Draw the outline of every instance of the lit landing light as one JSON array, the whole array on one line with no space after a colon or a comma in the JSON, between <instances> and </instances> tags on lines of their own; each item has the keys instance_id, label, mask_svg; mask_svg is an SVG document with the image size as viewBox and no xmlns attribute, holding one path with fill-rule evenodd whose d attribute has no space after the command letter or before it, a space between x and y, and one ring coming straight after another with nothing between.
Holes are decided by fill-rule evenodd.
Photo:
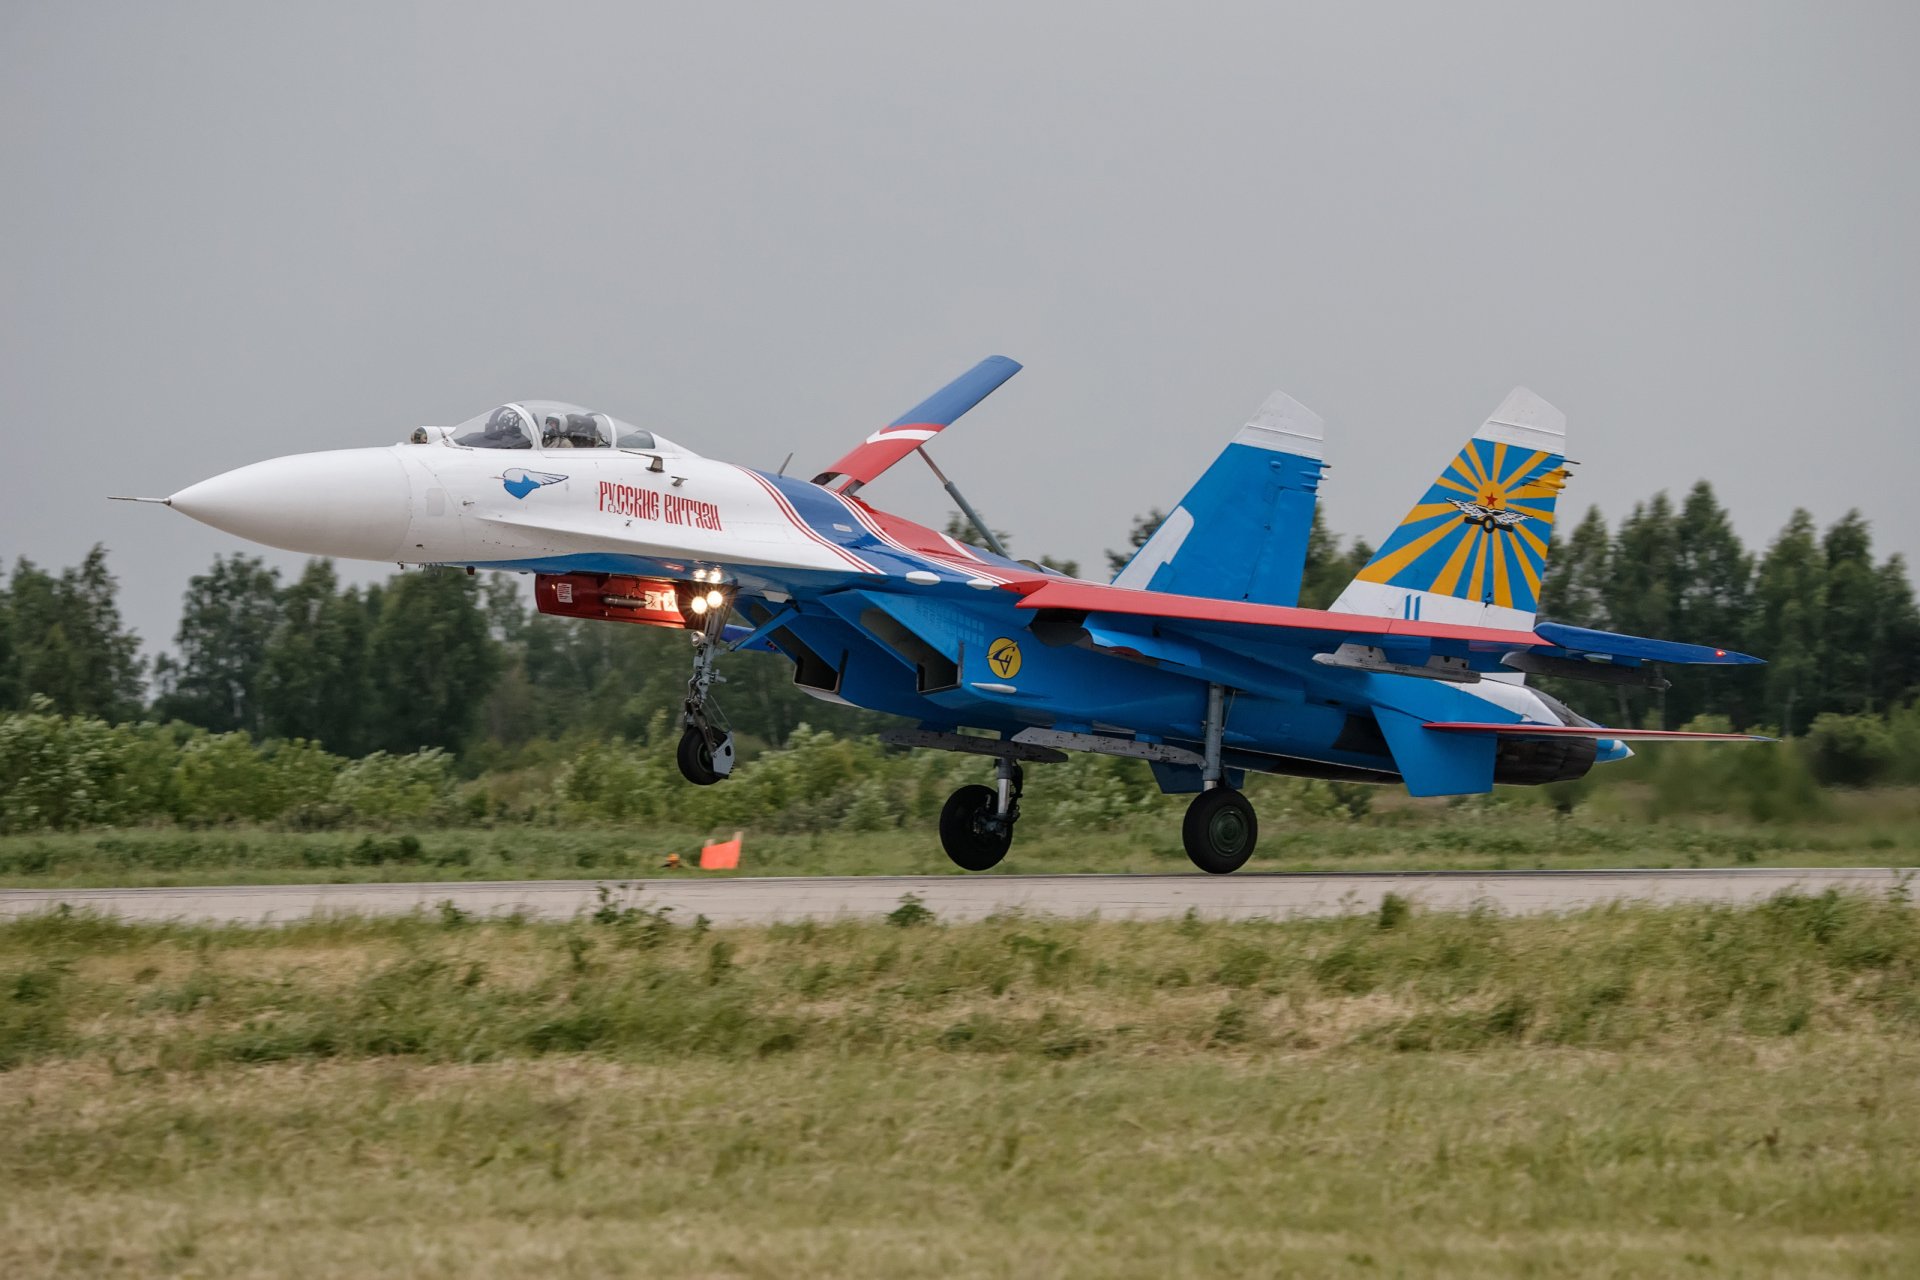
<instances>
[{"instance_id":1,"label":"lit landing light","mask_svg":"<svg viewBox=\"0 0 1920 1280\"><path fill-rule=\"evenodd\" d=\"M703 616L708 612L709 606L707 596L694 596L690 602L689 607L696 616Z\"/></svg>"},{"instance_id":2,"label":"lit landing light","mask_svg":"<svg viewBox=\"0 0 1920 1280\"><path fill-rule=\"evenodd\" d=\"M724 602L725 598L722 592L718 590L708 592L705 598L706 602L710 608L717 609L721 607Z\"/></svg>"},{"instance_id":3,"label":"lit landing light","mask_svg":"<svg viewBox=\"0 0 1920 1280\"><path fill-rule=\"evenodd\" d=\"M289 456L249 465L194 484L166 499L169 506L198 521L247 540L308 555L380 561L407 561L406 537L412 518L413 488L400 458L390 449L351 449Z\"/></svg>"}]
</instances>

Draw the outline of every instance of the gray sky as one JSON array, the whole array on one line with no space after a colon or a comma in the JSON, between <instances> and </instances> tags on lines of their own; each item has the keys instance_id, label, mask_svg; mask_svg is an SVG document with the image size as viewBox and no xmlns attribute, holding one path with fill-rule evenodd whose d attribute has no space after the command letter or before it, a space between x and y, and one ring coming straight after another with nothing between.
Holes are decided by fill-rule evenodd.
<instances>
[{"instance_id":1,"label":"gray sky","mask_svg":"<svg viewBox=\"0 0 1920 1280\"><path fill-rule=\"evenodd\" d=\"M1303 5L328 5L11 3L0 13L0 378L12 478L0 500L0 553L63 566L106 541L129 618L150 642L170 639L186 578L240 543L166 511L105 503L107 492L166 493L233 466L286 452L393 442L418 422L454 423L508 397L573 399L658 429L709 455L808 474L983 355L1001 351L1029 366L934 450L1017 551L1098 559L1140 510L1170 504L1270 389L1282 386L1328 419L1330 523L1377 541L1511 384L1524 382L1568 412L1580 469L1569 498L1620 516L1636 498L1710 477L1750 543L1767 539L1798 504L1824 522L1858 505L1886 549L1920 553L1914 433L1920 407L1920 7L1911 4ZM903 466L867 491L881 505L938 523L948 504L923 469Z\"/></svg>"}]
</instances>

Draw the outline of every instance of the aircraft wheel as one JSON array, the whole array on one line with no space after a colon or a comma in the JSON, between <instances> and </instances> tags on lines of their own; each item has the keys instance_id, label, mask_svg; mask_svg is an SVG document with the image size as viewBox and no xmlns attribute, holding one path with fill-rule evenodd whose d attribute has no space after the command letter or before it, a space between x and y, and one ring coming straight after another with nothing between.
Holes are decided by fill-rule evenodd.
<instances>
[{"instance_id":1,"label":"aircraft wheel","mask_svg":"<svg viewBox=\"0 0 1920 1280\"><path fill-rule=\"evenodd\" d=\"M1183 842L1190 858L1198 868L1211 874L1228 874L1242 867L1254 853L1259 828L1253 807L1240 792L1223 785L1201 793L1191 802L1183 823Z\"/></svg>"},{"instance_id":2,"label":"aircraft wheel","mask_svg":"<svg viewBox=\"0 0 1920 1280\"><path fill-rule=\"evenodd\" d=\"M995 821L999 798L995 789L981 785L968 785L955 790L943 808L939 824L941 843L949 858L964 871L983 871L992 868L1005 857L1012 840L1012 824Z\"/></svg>"},{"instance_id":3,"label":"aircraft wheel","mask_svg":"<svg viewBox=\"0 0 1920 1280\"><path fill-rule=\"evenodd\" d=\"M677 764L684 778L691 783L702 786L713 785L721 780L722 775L715 770L711 745L703 730L690 726L683 733L677 752Z\"/></svg>"}]
</instances>

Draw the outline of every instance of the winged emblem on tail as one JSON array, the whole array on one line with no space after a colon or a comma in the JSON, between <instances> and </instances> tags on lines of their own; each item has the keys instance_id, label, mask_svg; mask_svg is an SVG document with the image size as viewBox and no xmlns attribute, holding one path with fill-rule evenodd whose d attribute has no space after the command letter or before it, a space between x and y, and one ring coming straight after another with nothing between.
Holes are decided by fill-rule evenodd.
<instances>
[{"instance_id":1,"label":"winged emblem on tail","mask_svg":"<svg viewBox=\"0 0 1920 1280\"><path fill-rule=\"evenodd\" d=\"M1465 522L1478 524L1490 532L1519 525L1526 517L1526 513L1509 509L1497 508L1458 499L1447 499L1450 503L1461 511Z\"/></svg>"}]
</instances>

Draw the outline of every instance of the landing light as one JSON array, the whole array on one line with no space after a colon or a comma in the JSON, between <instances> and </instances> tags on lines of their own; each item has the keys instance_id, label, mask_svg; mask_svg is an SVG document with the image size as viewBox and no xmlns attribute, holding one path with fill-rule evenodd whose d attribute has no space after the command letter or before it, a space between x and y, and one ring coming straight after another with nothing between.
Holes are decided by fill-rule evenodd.
<instances>
[{"instance_id":1,"label":"landing light","mask_svg":"<svg viewBox=\"0 0 1920 1280\"><path fill-rule=\"evenodd\" d=\"M690 603L690 608L695 615L704 615L708 610L708 605L707 598L703 596L695 596Z\"/></svg>"},{"instance_id":2,"label":"landing light","mask_svg":"<svg viewBox=\"0 0 1920 1280\"><path fill-rule=\"evenodd\" d=\"M719 590L714 590L709 592L705 598L706 602L709 607L717 609L724 603L724 595Z\"/></svg>"}]
</instances>

